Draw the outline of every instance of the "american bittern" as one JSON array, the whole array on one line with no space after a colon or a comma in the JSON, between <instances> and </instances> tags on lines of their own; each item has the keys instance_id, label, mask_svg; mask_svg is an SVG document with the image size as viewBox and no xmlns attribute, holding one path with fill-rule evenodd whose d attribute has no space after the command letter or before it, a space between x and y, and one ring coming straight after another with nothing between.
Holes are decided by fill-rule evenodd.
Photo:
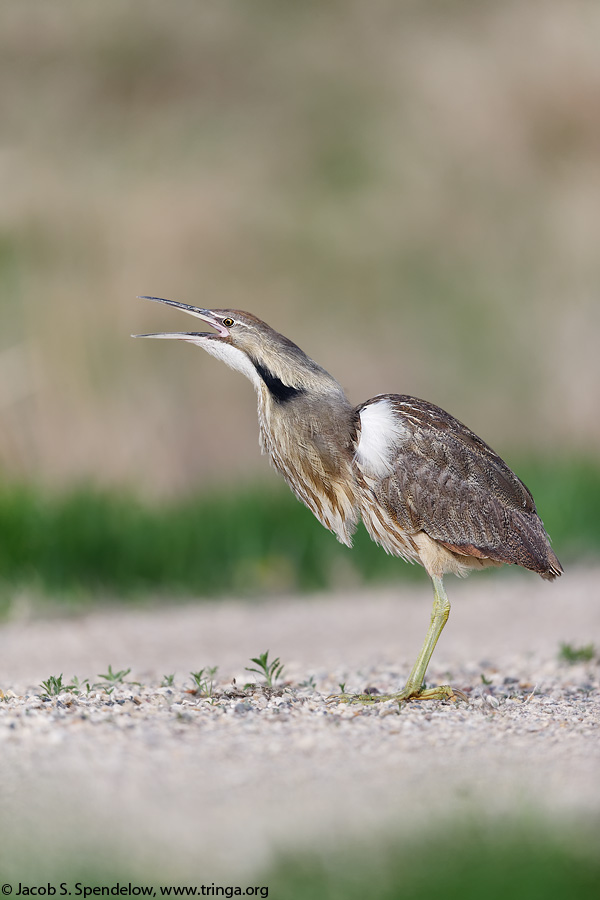
<instances>
[{"instance_id":1,"label":"american bittern","mask_svg":"<svg viewBox=\"0 0 600 900\"><path fill-rule=\"evenodd\" d=\"M371 538L389 553L422 564L433 581L434 604L427 636L403 690L393 696L399 700L454 697L450 686L423 687L428 663L451 610L441 580L447 572L463 576L476 569L508 563L525 567L552 581L563 569L550 544L529 490L494 451L463 424L437 406L407 395L381 394L354 408L337 381L292 342L250 313L229 309L205 310L161 298L145 297L181 309L214 327L215 332L163 333L138 336L182 340L198 345L250 379L257 392L261 447L295 494L341 542L351 547L353 533L361 517Z\"/></svg>"}]
</instances>

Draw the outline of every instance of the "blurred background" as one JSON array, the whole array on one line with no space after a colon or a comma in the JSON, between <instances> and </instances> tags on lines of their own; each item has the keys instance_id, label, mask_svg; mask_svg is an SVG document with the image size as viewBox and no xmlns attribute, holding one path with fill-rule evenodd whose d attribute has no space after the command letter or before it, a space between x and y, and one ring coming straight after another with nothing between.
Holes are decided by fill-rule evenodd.
<instances>
[{"instance_id":1,"label":"blurred background","mask_svg":"<svg viewBox=\"0 0 600 900\"><path fill-rule=\"evenodd\" d=\"M229 596L278 597L300 590L355 587L369 580L418 576L425 623L431 599L424 572L387 556L359 529L353 551L339 545L293 497L259 452L255 397L250 383L198 349L173 342L132 341L131 333L190 329L188 316L136 297L154 294L194 305L248 309L297 343L340 381L356 404L380 392L410 393L442 405L492 445L530 486L566 573L554 597L568 612L569 569L600 557L600 5L594 0L427 0L212 0L101 0L5 0L0 5L0 618L10 637L8 618L39 617L95 603ZM235 861L237 833L270 815L267 801L244 807L244 785L255 777L257 761L241 738L230 758L232 780L215 786L213 806L196 805L196 788L215 779L201 729L184 734L184 716L168 713L167 760L109 718L81 744L71 730L63 745L53 719L27 708L13 733L7 725L0 844L19 880L56 869L58 885L81 863L110 871L100 852L107 839L126 854L155 827L161 854L182 858L177 835L187 828L201 859L216 822L223 850ZM357 854L379 868L345 896L373 896L381 871L408 896L506 897L557 896L597 896L598 868L529 828L506 839L489 829L460 829L456 811L478 783L486 810L504 809L504 780L528 754L532 767L545 756L544 734L513 756L493 725L480 759L498 766L488 790L467 754L457 766L442 747L436 766L457 796L446 826L430 835L409 819L410 840L392 844L391 863L368 849L378 836L358 799L354 825L363 829ZM382 765L375 739L353 750L340 731L336 772L346 776L350 799ZM391 798L414 772L401 756L420 762L419 742L432 747L441 721L422 711L429 730L399 733L397 767L388 769ZM312 803L328 771L318 763L319 740L289 777ZM341 897L337 884L355 869L335 857L333 890L318 885L296 896ZM594 758L570 747L570 757L554 781L563 785ZM327 834L317 801L312 828L323 849L345 835ZM423 822L436 784L425 769L413 781L423 792ZM186 760L190 748L185 794L169 792L169 778ZM117 769L105 764L102 733L123 751ZM418 879L414 890L397 860L414 852ZM107 818L94 821L93 788L106 797ZM261 755L275 759L278 743L263 729ZM231 829L219 797L241 802ZM287 799L287 783L267 778L264 796L277 790ZM137 671L134 645L127 659L105 661ZM15 680L3 666L0 701ZM298 879L315 867L300 858ZM476 872L476 892L467 893L468 875ZM474 741L467 727L459 751ZM69 813L69 788L80 804Z\"/></svg>"},{"instance_id":2,"label":"blurred background","mask_svg":"<svg viewBox=\"0 0 600 900\"><path fill-rule=\"evenodd\" d=\"M529 482L555 541L587 523L577 546L591 553L600 541L593 513L577 512L577 502L600 497L597 460L600 443L600 252L600 8L591 0L490 3L333 0L298 4L269 0L176 4L106 0L100 4L30 2L1 4L0 15L0 468L3 527L16 536L0 556L5 578L49 578L41 560L41 522L67 528L66 494L95 541L108 540L99 523L107 503L117 519L134 503L172 511L212 491L213 505L194 520L223 515L214 492L227 489L231 523L241 517L233 499L242 492L248 510L277 497L277 522L292 508L257 447L255 400L250 384L193 346L131 341L130 333L190 328L186 316L135 298L149 293L196 305L248 309L288 336L338 378L356 403L380 392L412 393L443 406L479 433ZM296 586L277 552L252 576L246 567L232 586L257 585ZM94 561L100 582L106 556ZM334 547L326 533L313 539Z\"/></svg>"}]
</instances>

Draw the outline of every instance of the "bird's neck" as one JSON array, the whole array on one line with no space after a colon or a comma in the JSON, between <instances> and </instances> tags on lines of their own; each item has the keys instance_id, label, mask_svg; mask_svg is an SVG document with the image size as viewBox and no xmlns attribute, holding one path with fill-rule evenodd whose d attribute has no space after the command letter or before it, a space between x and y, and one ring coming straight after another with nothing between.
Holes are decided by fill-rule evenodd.
<instances>
[{"instance_id":1,"label":"bird's neck","mask_svg":"<svg viewBox=\"0 0 600 900\"><path fill-rule=\"evenodd\" d=\"M355 477L352 464L354 445L353 409L341 389L319 394L285 386L281 382L270 385L264 380L258 393L258 409L261 447L296 495L341 542L351 546L351 537L359 517Z\"/></svg>"}]
</instances>

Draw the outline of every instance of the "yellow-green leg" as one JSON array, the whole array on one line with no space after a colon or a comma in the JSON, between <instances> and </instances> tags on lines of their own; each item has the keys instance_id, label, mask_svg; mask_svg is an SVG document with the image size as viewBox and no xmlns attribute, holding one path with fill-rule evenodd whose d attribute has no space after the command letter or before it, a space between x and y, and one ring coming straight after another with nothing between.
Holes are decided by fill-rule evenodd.
<instances>
[{"instance_id":1,"label":"yellow-green leg","mask_svg":"<svg viewBox=\"0 0 600 900\"><path fill-rule=\"evenodd\" d=\"M450 685L444 685L429 689L423 689L426 671L438 640L449 616L450 610L450 604L444 589L441 577L432 576L434 592L434 600L430 623L424 643L403 690L394 696L399 700L406 700L418 697L420 699L436 699L451 698L455 695Z\"/></svg>"},{"instance_id":2,"label":"yellow-green leg","mask_svg":"<svg viewBox=\"0 0 600 900\"><path fill-rule=\"evenodd\" d=\"M435 647L449 616L450 605L444 589L441 577L432 576L434 592L434 600L430 623L424 643L410 674L405 686L400 692L388 695L375 694L343 695L338 698L348 702L380 702L392 699L402 702L412 699L452 699L457 697L461 699L467 699L463 693L452 689L448 684L428 689L423 688L426 672Z\"/></svg>"}]
</instances>

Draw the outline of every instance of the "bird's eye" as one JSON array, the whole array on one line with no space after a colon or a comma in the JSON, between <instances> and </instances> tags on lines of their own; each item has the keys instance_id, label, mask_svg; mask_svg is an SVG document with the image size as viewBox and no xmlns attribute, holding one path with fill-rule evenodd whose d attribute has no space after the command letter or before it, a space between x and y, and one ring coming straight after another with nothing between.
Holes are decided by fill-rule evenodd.
<instances>
[{"instance_id":1,"label":"bird's eye","mask_svg":"<svg viewBox=\"0 0 600 900\"><path fill-rule=\"evenodd\" d=\"M223 318L222 324L226 327L230 327L234 325L234 321L232 318L228 317L224 319Z\"/></svg>"}]
</instances>

